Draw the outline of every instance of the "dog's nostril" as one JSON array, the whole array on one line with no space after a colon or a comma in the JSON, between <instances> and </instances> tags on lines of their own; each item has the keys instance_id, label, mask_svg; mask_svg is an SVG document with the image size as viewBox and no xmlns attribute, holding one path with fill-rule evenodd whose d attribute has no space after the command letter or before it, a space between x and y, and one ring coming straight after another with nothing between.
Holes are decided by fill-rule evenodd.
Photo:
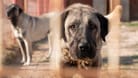
<instances>
[{"instance_id":1,"label":"dog's nostril","mask_svg":"<svg viewBox=\"0 0 138 78\"><path fill-rule=\"evenodd\" d=\"M80 51L85 51L89 49L89 47L87 43L83 44L80 44L79 47Z\"/></svg>"},{"instance_id":2,"label":"dog's nostril","mask_svg":"<svg viewBox=\"0 0 138 78\"><path fill-rule=\"evenodd\" d=\"M80 50L83 51L85 50L85 47L81 46L80 45Z\"/></svg>"}]
</instances>

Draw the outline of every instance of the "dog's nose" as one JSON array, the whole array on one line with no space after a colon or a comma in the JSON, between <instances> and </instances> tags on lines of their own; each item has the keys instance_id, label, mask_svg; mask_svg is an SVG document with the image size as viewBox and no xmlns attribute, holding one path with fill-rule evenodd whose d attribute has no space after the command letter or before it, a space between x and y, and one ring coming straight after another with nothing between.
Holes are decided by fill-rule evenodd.
<instances>
[{"instance_id":1,"label":"dog's nose","mask_svg":"<svg viewBox=\"0 0 138 78\"><path fill-rule=\"evenodd\" d=\"M80 43L78 47L79 47L80 51L83 52L87 51L89 48L89 47L88 43Z\"/></svg>"}]
</instances>

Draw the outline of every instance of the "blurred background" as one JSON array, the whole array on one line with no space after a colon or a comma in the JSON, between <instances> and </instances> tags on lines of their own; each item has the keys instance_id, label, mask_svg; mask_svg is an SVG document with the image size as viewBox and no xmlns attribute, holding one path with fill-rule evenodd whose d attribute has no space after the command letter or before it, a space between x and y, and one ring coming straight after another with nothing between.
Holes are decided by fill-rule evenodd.
<instances>
[{"instance_id":1,"label":"blurred background","mask_svg":"<svg viewBox=\"0 0 138 78\"><path fill-rule=\"evenodd\" d=\"M116 5L122 5L123 9L122 12L121 21L120 32L121 33L117 34L121 36L118 38L119 42L119 47L118 58L119 58L118 62L119 62L118 66L119 70L126 70L124 71L123 72L123 76L121 76L119 75L120 78L137 78L136 74L138 74L138 9L137 4L138 6L138 0L0 0L0 33L0 39L1 41L0 46L2 49L3 55L1 56L4 56L4 64L9 65L15 62L15 58L17 62L18 61L17 56L18 58L20 54L17 42L16 42L12 32L11 30L10 23L7 19L5 12L6 7L11 4L14 3L18 4L25 12L26 13L33 16L38 16L42 14L54 11L57 11L62 12L65 8L74 3L82 3L87 4L97 9L101 14L106 15L110 13L114 9ZM39 49L37 49L34 47L35 50L33 56L33 62L36 63L42 58L45 53L45 52L42 51L46 51L48 50L43 48L45 48L45 45L48 49L48 45L46 44L42 44L43 42L44 41L36 43ZM108 48L109 48L105 43L102 49L103 65L102 67L105 71L108 67ZM9 56L12 54L13 54L13 56ZM107 77L104 78L108 78L108 75ZM112 77L115 78L117 77Z\"/></svg>"}]
</instances>

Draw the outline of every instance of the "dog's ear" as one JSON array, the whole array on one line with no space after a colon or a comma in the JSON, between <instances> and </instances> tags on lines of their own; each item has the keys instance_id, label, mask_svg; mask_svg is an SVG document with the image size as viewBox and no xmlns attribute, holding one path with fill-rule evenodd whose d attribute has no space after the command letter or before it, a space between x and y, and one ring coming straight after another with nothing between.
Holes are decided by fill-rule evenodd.
<instances>
[{"instance_id":1,"label":"dog's ear","mask_svg":"<svg viewBox=\"0 0 138 78\"><path fill-rule=\"evenodd\" d=\"M105 38L108 33L108 19L104 17L104 16L99 13L96 13L96 15L98 18L100 22L100 26L101 30L100 34L103 41L107 41L106 40Z\"/></svg>"},{"instance_id":2,"label":"dog's ear","mask_svg":"<svg viewBox=\"0 0 138 78\"><path fill-rule=\"evenodd\" d=\"M68 15L69 11L70 10L66 10L62 12L61 15L61 23L62 21L61 26L61 38L63 38L65 42L67 41L65 33L65 21Z\"/></svg>"},{"instance_id":3,"label":"dog's ear","mask_svg":"<svg viewBox=\"0 0 138 78\"><path fill-rule=\"evenodd\" d=\"M6 9L6 12L8 17L19 16L19 13L20 15L23 11L19 6L15 4L13 4L9 5Z\"/></svg>"}]
</instances>

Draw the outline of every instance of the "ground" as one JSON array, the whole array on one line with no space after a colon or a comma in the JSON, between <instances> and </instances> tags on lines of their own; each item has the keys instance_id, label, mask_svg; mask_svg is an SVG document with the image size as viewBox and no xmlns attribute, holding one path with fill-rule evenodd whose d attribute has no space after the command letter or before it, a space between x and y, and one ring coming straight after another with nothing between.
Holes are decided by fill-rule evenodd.
<instances>
[{"instance_id":1,"label":"ground","mask_svg":"<svg viewBox=\"0 0 138 78\"><path fill-rule=\"evenodd\" d=\"M128 23L123 23L121 26L121 31L120 36L121 34L120 45L120 53L119 51L120 61L119 70L107 70L108 65L107 62L108 62L107 58L107 54L106 43L105 44L103 47L102 53L103 59L103 64L102 69L94 69L96 68L85 70L78 70L75 68L65 68L61 70L60 76L63 78L113 78L137 78L138 70L138 33L138 22L132 22ZM16 65L5 66L1 69L4 70L0 72L0 78L58 78L59 75L60 74L55 71L51 69L48 62L42 62L43 58L45 57L48 52L48 45L46 40L42 40L42 41L35 43L35 45L33 47L34 51L33 52L33 57L32 62L30 66L22 66L20 65L16 66Z\"/></svg>"}]
</instances>

